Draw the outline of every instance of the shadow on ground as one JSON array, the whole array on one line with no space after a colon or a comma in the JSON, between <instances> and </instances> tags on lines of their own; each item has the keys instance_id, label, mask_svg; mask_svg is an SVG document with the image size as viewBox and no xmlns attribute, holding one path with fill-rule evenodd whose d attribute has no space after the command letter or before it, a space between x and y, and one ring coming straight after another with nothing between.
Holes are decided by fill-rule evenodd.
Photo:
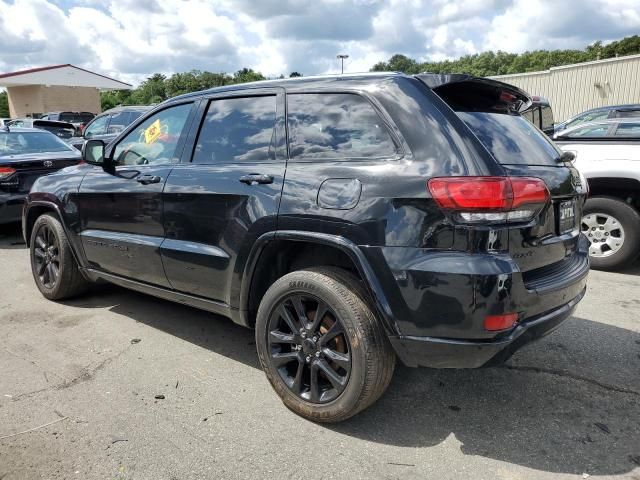
<instances>
[{"instance_id":1,"label":"shadow on ground","mask_svg":"<svg viewBox=\"0 0 640 480\"><path fill-rule=\"evenodd\" d=\"M548 361L527 358L529 350L545 348L546 339L518 353L506 366L479 370L442 370L397 368L393 381L385 396L371 407L347 422L325 427L342 434L388 445L417 448L435 446L454 434L464 454L477 455L544 471L579 474L604 475L627 473L640 466L640 391L634 390L640 365L640 334L583 319L571 318L564 327L564 338L581 346L596 339L611 339L611 344L598 350L598 355L590 358L591 365L582 365L577 371L605 368L627 368L630 385L607 384L576 372L573 355L562 349L546 348ZM103 307L254 368L259 368L252 331L240 327L221 317L111 286L105 286L101 292L66 303L70 306L88 308ZM629 351L620 352L619 338L628 338ZM621 353L629 356L629 361L619 357ZM530 361L523 366L522 358Z\"/></svg>"},{"instance_id":2,"label":"shadow on ground","mask_svg":"<svg viewBox=\"0 0 640 480\"><path fill-rule=\"evenodd\" d=\"M640 334L625 329L573 317L555 334L519 352L506 366L477 370L446 370L414 369L398 366L388 391L377 403L349 421L324 427L340 434L391 446L419 448L436 446L453 436L459 444L462 452L548 472L599 475L629 473L640 466L640 388L637 383L640 367ZM91 308L102 307L254 368L259 368L252 331L242 328L221 317L112 286L100 285L91 294L65 303L71 308ZM0 239L3 248L10 242L14 235ZM561 334L562 343L552 339Z\"/></svg>"}]
</instances>

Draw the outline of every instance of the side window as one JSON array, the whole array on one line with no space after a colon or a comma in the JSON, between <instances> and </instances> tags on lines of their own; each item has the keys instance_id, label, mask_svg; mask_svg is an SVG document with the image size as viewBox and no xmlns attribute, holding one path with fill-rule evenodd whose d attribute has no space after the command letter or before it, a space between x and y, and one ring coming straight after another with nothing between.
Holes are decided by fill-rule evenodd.
<instances>
[{"instance_id":1,"label":"side window","mask_svg":"<svg viewBox=\"0 0 640 480\"><path fill-rule=\"evenodd\" d=\"M90 125L88 125L84 132L84 138L90 138L97 135L101 135L105 134L107 125L109 119L109 115L105 115L96 118Z\"/></svg>"},{"instance_id":2,"label":"side window","mask_svg":"<svg viewBox=\"0 0 640 480\"><path fill-rule=\"evenodd\" d=\"M130 122L130 113L126 111L121 111L111 115L111 119L108 126L107 130L107 134L118 134L123 131Z\"/></svg>"},{"instance_id":3,"label":"side window","mask_svg":"<svg viewBox=\"0 0 640 480\"><path fill-rule=\"evenodd\" d=\"M640 123L627 123L623 124L619 124L615 133L615 136L620 137L625 137L640 138Z\"/></svg>"},{"instance_id":4,"label":"side window","mask_svg":"<svg viewBox=\"0 0 640 480\"><path fill-rule=\"evenodd\" d=\"M120 141L113 152L113 157L117 165L134 165L157 164L175 163L179 160L175 156L175 151L181 135L192 107L192 103L167 108L153 115L145 120Z\"/></svg>"},{"instance_id":5,"label":"side window","mask_svg":"<svg viewBox=\"0 0 640 480\"><path fill-rule=\"evenodd\" d=\"M617 111L616 117L620 118L627 118L640 117L640 109L636 110L623 110Z\"/></svg>"},{"instance_id":6,"label":"side window","mask_svg":"<svg viewBox=\"0 0 640 480\"><path fill-rule=\"evenodd\" d=\"M590 137L588 138L597 137L605 137L609 128L609 125L597 125L595 126L590 126L579 128L568 134L567 137L571 138L580 137Z\"/></svg>"},{"instance_id":7,"label":"side window","mask_svg":"<svg viewBox=\"0 0 640 480\"><path fill-rule=\"evenodd\" d=\"M544 106L541 108L542 122L541 120L542 129L552 129L554 124L553 109L549 106Z\"/></svg>"},{"instance_id":8,"label":"side window","mask_svg":"<svg viewBox=\"0 0 640 480\"><path fill-rule=\"evenodd\" d=\"M609 114L609 110L605 110L601 111L593 112L588 112L578 116L574 120L567 124L565 128L569 128L572 127L577 126L583 123L595 121L602 120L607 118Z\"/></svg>"},{"instance_id":9,"label":"side window","mask_svg":"<svg viewBox=\"0 0 640 480\"><path fill-rule=\"evenodd\" d=\"M375 158L395 155L395 146L386 127L370 103L364 98L356 94L344 93L325 93L321 94L287 94L290 153L291 159L350 158Z\"/></svg>"},{"instance_id":10,"label":"side window","mask_svg":"<svg viewBox=\"0 0 640 480\"><path fill-rule=\"evenodd\" d=\"M209 105L196 145L192 161L199 164L266 160L275 158L275 152L273 148L275 141L276 96L244 97L213 100Z\"/></svg>"}]
</instances>

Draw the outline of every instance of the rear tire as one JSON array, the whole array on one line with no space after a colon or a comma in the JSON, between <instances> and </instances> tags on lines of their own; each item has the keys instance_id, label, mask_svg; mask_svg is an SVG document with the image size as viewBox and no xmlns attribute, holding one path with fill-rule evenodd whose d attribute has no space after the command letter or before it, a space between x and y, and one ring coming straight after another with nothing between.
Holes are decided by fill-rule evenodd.
<instances>
[{"instance_id":1,"label":"rear tire","mask_svg":"<svg viewBox=\"0 0 640 480\"><path fill-rule=\"evenodd\" d=\"M52 300L61 300L73 297L85 292L90 284L80 273L64 230L59 220L54 214L46 213L37 218L34 224L30 240L30 254L32 273L37 287L46 298Z\"/></svg>"},{"instance_id":2,"label":"rear tire","mask_svg":"<svg viewBox=\"0 0 640 480\"><path fill-rule=\"evenodd\" d=\"M612 197L591 197L585 204L581 229L592 243L589 249L591 267L595 269L608 270L617 270L628 266L640 255L640 215L634 208L623 201Z\"/></svg>"},{"instance_id":3,"label":"rear tire","mask_svg":"<svg viewBox=\"0 0 640 480\"><path fill-rule=\"evenodd\" d=\"M360 287L359 280L347 271L331 267L316 267L290 273L280 278L268 289L259 306L256 325L256 342L260 363L269 381L286 406L298 415L316 422L339 422L356 414L374 403L385 391L391 379L395 364L395 356L384 329L367 304L366 295ZM314 330L316 315L321 309L324 313L319 316L318 329ZM289 360L283 363L282 356L288 356ZM342 332L331 338L337 330ZM301 306L302 315L298 315Z\"/></svg>"}]
</instances>

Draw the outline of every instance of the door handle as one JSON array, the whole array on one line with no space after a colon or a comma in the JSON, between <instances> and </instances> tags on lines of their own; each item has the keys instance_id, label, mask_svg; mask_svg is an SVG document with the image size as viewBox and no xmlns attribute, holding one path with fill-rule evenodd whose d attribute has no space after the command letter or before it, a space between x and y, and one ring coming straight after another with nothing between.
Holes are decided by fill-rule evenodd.
<instances>
[{"instance_id":1,"label":"door handle","mask_svg":"<svg viewBox=\"0 0 640 480\"><path fill-rule=\"evenodd\" d=\"M239 178L239 181L248 185L259 184L269 184L273 183L273 176L264 174L259 174L251 173L253 174L244 175Z\"/></svg>"},{"instance_id":2,"label":"door handle","mask_svg":"<svg viewBox=\"0 0 640 480\"><path fill-rule=\"evenodd\" d=\"M136 178L137 182L142 183L140 184L146 185L154 183L158 183L161 181L161 177L147 174L143 175L141 175Z\"/></svg>"}]
</instances>

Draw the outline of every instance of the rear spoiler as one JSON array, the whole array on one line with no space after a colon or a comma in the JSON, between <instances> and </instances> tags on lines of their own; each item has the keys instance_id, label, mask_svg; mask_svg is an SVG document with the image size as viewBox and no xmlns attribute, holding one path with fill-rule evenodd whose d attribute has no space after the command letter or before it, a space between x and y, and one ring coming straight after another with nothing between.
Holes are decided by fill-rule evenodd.
<instances>
[{"instance_id":1,"label":"rear spoiler","mask_svg":"<svg viewBox=\"0 0 640 480\"><path fill-rule=\"evenodd\" d=\"M66 122L46 120L33 120L33 126L37 128L47 128L45 127L53 128L57 128L70 129L75 130L73 124Z\"/></svg>"},{"instance_id":2,"label":"rear spoiler","mask_svg":"<svg viewBox=\"0 0 640 480\"><path fill-rule=\"evenodd\" d=\"M528 109L532 102L532 98L528 93L512 85L492 79L473 76L466 74L447 74L421 73L414 76L428 87L441 98L453 109L457 111L501 111L518 112Z\"/></svg>"}]
</instances>

